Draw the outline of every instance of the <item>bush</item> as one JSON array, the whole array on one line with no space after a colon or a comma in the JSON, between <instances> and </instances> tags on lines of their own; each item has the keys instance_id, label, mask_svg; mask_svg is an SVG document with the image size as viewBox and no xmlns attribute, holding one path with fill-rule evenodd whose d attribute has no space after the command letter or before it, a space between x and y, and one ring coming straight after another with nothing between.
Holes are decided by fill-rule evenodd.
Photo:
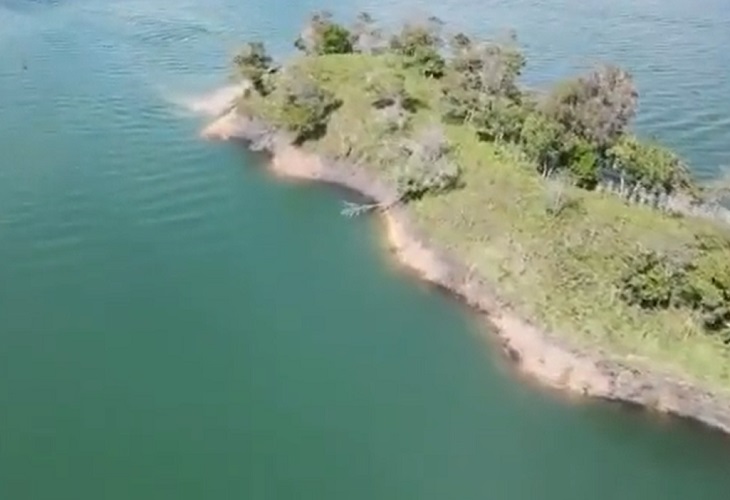
<instances>
[{"instance_id":1,"label":"bush","mask_svg":"<svg viewBox=\"0 0 730 500\"><path fill-rule=\"evenodd\" d=\"M288 131L294 133L294 143L299 143L320 137L325 133L330 114L341 105L341 101L332 93L324 89L313 81L295 80L282 89L279 98L283 101L279 107L279 121Z\"/></svg>"},{"instance_id":2,"label":"bush","mask_svg":"<svg viewBox=\"0 0 730 500\"><path fill-rule=\"evenodd\" d=\"M690 175L688 167L673 153L657 144L649 142L639 142L637 138L633 136L624 135L608 150L607 155L612 163L614 168L624 174L633 181L648 189L660 189L668 194L677 191L691 192L696 189Z\"/></svg>"},{"instance_id":3,"label":"bush","mask_svg":"<svg viewBox=\"0 0 730 500\"><path fill-rule=\"evenodd\" d=\"M555 178L548 180L546 192L546 213L554 217L560 217L569 211L575 211L581 209L581 204L580 199L572 195L569 191L565 179Z\"/></svg>"},{"instance_id":4,"label":"bush","mask_svg":"<svg viewBox=\"0 0 730 500\"><path fill-rule=\"evenodd\" d=\"M619 281L620 297L628 303L647 310L674 308L690 309L696 312L700 328L709 333L721 334L725 340L730 340L730 266L728 251L705 253L700 260L689 257L673 257L654 251L642 251L628 259L625 270Z\"/></svg>"},{"instance_id":5,"label":"bush","mask_svg":"<svg viewBox=\"0 0 730 500\"><path fill-rule=\"evenodd\" d=\"M664 309L672 306L681 307L691 293L687 286L687 263L673 262L669 258L654 251L643 251L629 258L625 271L620 279L621 296L627 303L638 306L644 309Z\"/></svg>"},{"instance_id":6,"label":"bush","mask_svg":"<svg viewBox=\"0 0 730 500\"><path fill-rule=\"evenodd\" d=\"M544 175L549 175L552 171L558 167L558 163L562 146L561 135L561 130L557 123L551 120L542 113L533 112L526 117L523 123L520 132L520 142L523 150L531 160L537 163L538 171Z\"/></svg>"},{"instance_id":7,"label":"bush","mask_svg":"<svg viewBox=\"0 0 730 500\"><path fill-rule=\"evenodd\" d=\"M563 162L575 180L577 186L582 188L591 190L595 188L599 180L599 157L595 149L586 140L574 139L567 146L563 153Z\"/></svg>"},{"instance_id":8,"label":"bush","mask_svg":"<svg viewBox=\"0 0 730 500\"><path fill-rule=\"evenodd\" d=\"M444 74L446 67L446 63L439 50L443 42L439 33L440 21L433 17L427 24L407 24L402 28L401 33L392 37L390 43L390 47L393 52L404 57L404 66L408 68L414 67L419 69L423 75L432 78L441 78Z\"/></svg>"},{"instance_id":9,"label":"bush","mask_svg":"<svg viewBox=\"0 0 730 500\"><path fill-rule=\"evenodd\" d=\"M296 48L308 55L344 54L353 52L352 37L351 33L344 27L336 23L332 19L332 14L326 11L316 13L312 15L294 44Z\"/></svg>"},{"instance_id":10,"label":"bush","mask_svg":"<svg viewBox=\"0 0 730 500\"><path fill-rule=\"evenodd\" d=\"M405 149L408 156L398 175L397 183L400 199L404 201L419 199L427 194L439 194L453 189L459 186L461 175L461 169L450 157L451 147L445 137L443 130L436 125L422 130L415 140L406 144Z\"/></svg>"},{"instance_id":11,"label":"bush","mask_svg":"<svg viewBox=\"0 0 730 500\"><path fill-rule=\"evenodd\" d=\"M545 112L564 126L566 132L575 134L600 149L608 148L628 127L636 114L638 94L630 74L616 66L602 66L584 76L564 82L552 90L545 105Z\"/></svg>"},{"instance_id":12,"label":"bush","mask_svg":"<svg viewBox=\"0 0 730 500\"><path fill-rule=\"evenodd\" d=\"M250 81L254 89L259 93L264 96L270 93L272 89L269 82L266 78L271 69L272 59L268 54L263 43L259 42L251 42L246 44L234 58L233 62L237 73L246 80Z\"/></svg>"},{"instance_id":13,"label":"bush","mask_svg":"<svg viewBox=\"0 0 730 500\"><path fill-rule=\"evenodd\" d=\"M318 52L320 54L345 54L353 52L353 48L351 40L351 35L349 31L342 26L337 24L331 23L324 29L321 35L321 41Z\"/></svg>"}]
</instances>

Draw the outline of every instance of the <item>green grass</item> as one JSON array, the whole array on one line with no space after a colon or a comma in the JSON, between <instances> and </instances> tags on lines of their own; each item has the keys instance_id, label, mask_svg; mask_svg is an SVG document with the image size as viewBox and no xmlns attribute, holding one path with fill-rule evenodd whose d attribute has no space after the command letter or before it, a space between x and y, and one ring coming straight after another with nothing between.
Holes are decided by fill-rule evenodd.
<instances>
[{"instance_id":1,"label":"green grass","mask_svg":"<svg viewBox=\"0 0 730 500\"><path fill-rule=\"evenodd\" d=\"M463 126L446 126L447 134L455 147L455 158L463 169L464 187L439 196L428 196L411 204L416 223L434 241L475 267L522 315L583 347L600 348L632 364L652 367L701 382L716 389L730 390L730 351L721 341L697 328L689 311L672 310L649 313L628 305L618 298L615 283L623 268L625 257L634 254L639 246L663 248L691 243L697 231L722 231L707 221L670 216L647 208L626 204L615 196L565 187L570 196L578 201L578 208L565 211L559 218L546 213L547 182L537 174L534 167L508 146L479 141L472 130ZM317 141L305 143L305 147L327 155L340 155L349 145L363 166L386 178L394 178L397 159L384 154L386 143L399 140L398 134L385 134L365 92L366 75L381 71L405 72L407 89L426 104L414 117L410 133L431 122L440 122L439 83L401 68L394 56L335 55L293 60L287 67L300 74L305 72L344 101L331 118L326 135ZM276 100L255 95L242 102L242 108L277 124Z\"/></svg>"}]
</instances>

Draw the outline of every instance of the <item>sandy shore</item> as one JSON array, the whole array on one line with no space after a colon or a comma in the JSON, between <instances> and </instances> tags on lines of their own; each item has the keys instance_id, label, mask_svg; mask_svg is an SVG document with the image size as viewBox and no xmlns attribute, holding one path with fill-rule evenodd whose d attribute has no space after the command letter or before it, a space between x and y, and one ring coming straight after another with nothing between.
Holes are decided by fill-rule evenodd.
<instances>
[{"instance_id":1,"label":"sandy shore","mask_svg":"<svg viewBox=\"0 0 730 500\"><path fill-rule=\"evenodd\" d=\"M588 352L571 345L562 338L541 329L522 318L500 299L497 291L465 263L459 262L444 252L422 235L410 220L407 207L397 206L384 212L389 242L394 253L402 264L416 271L423 279L448 289L473 307L485 314L509 357L516 363L520 370L547 385L583 395L627 402L663 412L700 421L711 427L730 433L730 400L695 385L660 374L629 366L602 352ZM254 149L267 151L271 156L270 168L278 175L338 184L361 193L367 197L380 202L392 200L395 194L393 188L367 174L363 168L342 161L329 161L291 145L285 137L261 123L229 112L203 129L202 137L215 140L242 139Z\"/></svg>"}]
</instances>

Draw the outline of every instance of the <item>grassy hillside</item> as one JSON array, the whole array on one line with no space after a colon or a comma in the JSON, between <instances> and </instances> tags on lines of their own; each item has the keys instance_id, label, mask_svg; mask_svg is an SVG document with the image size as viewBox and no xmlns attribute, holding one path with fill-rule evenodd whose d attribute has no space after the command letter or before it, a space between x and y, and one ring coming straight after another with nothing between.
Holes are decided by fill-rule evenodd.
<instances>
[{"instance_id":1,"label":"grassy hillside","mask_svg":"<svg viewBox=\"0 0 730 500\"><path fill-rule=\"evenodd\" d=\"M698 380L719 388L730 388L730 351L727 345L726 325L710 326L706 311L719 311L719 321L724 322L727 299L724 280L730 260L730 236L726 228L710 220L659 209L653 204L636 203L593 186L582 186L572 167L555 175L544 172L520 141L485 138L473 123L444 121L449 73L436 77L424 74L422 65L408 63L406 54L391 50L369 53L352 53L307 53L292 59L281 70L266 75L264 92L252 92L240 102L240 110L294 131L293 122L312 120L312 114L297 115L299 109L287 105L293 89L303 81L315 84L335 104L320 112L325 127L299 138L303 147L331 157L347 158L395 182L401 181L409 156L401 146L410 140L429 141L422 135L441 130L449 146L448 159L459 168L458 185L407 198L420 229L492 281L503 297L525 316L580 345L605 349L635 364L644 364ZM373 104L384 90L379 85L393 86L412 103L407 112ZM652 255L665 260L651 264Z\"/></svg>"}]
</instances>

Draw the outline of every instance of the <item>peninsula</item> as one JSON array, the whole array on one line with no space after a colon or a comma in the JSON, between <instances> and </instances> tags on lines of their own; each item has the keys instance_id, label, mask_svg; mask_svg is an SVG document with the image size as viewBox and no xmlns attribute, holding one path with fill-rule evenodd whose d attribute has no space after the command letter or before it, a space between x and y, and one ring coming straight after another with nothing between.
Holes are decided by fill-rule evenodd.
<instances>
[{"instance_id":1,"label":"peninsula","mask_svg":"<svg viewBox=\"0 0 730 500\"><path fill-rule=\"evenodd\" d=\"M410 22L388 33L368 14L360 14L351 26L340 24L327 12L313 14L294 44L300 53L277 66L260 42L247 43L233 61L237 78L248 83L228 113L205 129L208 137L245 139L252 147L269 151L275 172L341 184L366 194L373 203L345 206L346 216L377 210L384 213L393 247L401 260L429 280L454 292L488 316L506 350L522 369L550 385L597 397L622 400L696 419L730 433L730 230L722 186L701 186L678 155L658 143L638 137L631 129L639 95L629 72L608 64L544 89L528 89L519 83L526 61L514 33L488 40L450 31L436 17Z\"/></svg>"}]
</instances>

